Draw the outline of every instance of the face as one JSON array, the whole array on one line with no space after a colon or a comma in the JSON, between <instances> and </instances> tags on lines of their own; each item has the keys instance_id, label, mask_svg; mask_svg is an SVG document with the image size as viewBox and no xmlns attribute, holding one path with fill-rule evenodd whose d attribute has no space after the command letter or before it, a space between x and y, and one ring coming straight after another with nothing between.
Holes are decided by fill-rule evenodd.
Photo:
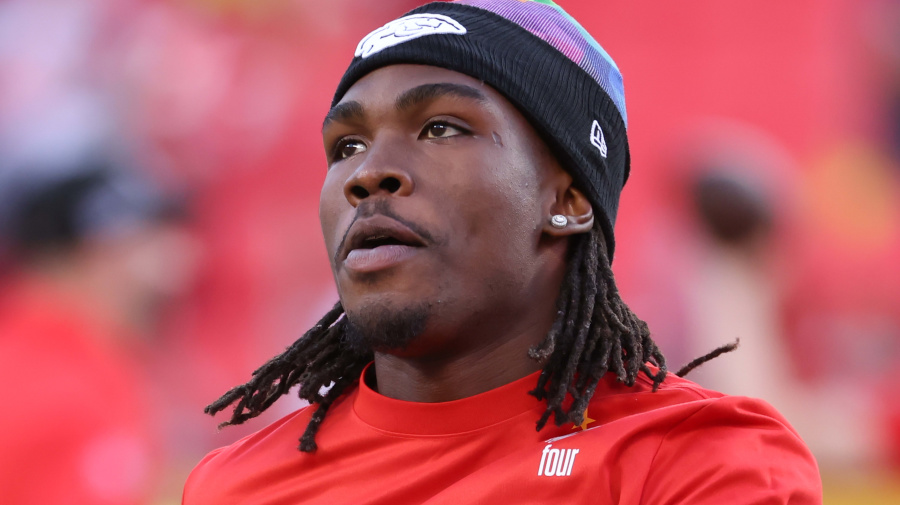
<instances>
[{"instance_id":1,"label":"face","mask_svg":"<svg viewBox=\"0 0 900 505\"><path fill-rule=\"evenodd\" d=\"M521 114L498 92L478 80L449 70L421 65L393 65L374 71L358 81L329 113L322 131L329 167L321 195L320 220L338 291L354 334L375 350L422 355L478 345L527 319L538 303L541 311L552 312L563 268L565 246L544 233L561 181L571 181Z\"/></svg>"}]
</instances>

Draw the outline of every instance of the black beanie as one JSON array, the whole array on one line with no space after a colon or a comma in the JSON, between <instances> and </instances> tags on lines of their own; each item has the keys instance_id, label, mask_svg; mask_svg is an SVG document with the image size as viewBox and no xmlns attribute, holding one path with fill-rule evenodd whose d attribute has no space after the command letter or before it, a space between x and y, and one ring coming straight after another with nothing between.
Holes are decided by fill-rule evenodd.
<instances>
[{"instance_id":1,"label":"black beanie","mask_svg":"<svg viewBox=\"0 0 900 505\"><path fill-rule=\"evenodd\" d=\"M336 105L355 82L372 71L385 66L404 63L436 66L459 72L483 81L504 95L530 122L591 201L605 236L610 262L614 251L614 226L620 194L629 173L630 157L626 133L627 120L621 74L612 59L577 22L550 0L460 0L453 2L434 2L415 9L369 34L358 45L355 56L337 88L332 104Z\"/></svg>"}]
</instances>

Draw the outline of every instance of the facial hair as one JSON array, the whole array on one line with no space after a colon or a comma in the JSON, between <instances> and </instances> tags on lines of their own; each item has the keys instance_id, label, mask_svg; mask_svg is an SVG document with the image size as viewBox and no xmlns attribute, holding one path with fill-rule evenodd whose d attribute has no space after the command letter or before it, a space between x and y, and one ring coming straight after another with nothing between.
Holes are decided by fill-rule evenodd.
<instances>
[{"instance_id":1,"label":"facial hair","mask_svg":"<svg viewBox=\"0 0 900 505\"><path fill-rule=\"evenodd\" d=\"M345 345L357 352L373 351L378 352L388 352L394 350L403 350L417 337L424 331L429 313L429 304L423 304L404 308L399 310L385 306L368 307L364 310L346 314L347 324L343 338Z\"/></svg>"}]
</instances>

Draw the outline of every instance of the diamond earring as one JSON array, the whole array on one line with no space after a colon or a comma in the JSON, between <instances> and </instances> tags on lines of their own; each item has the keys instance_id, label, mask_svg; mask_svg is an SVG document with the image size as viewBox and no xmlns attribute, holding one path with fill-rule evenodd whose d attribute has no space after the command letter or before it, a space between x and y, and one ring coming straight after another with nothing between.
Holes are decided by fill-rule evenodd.
<instances>
[{"instance_id":1,"label":"diamond earring","mask_svg":"<svg viewBox=\"0 0 900 505\"><path fill-rule=\"evenodd\" d=\"M566 227L568 223L568 220L566 216L560 214L556 214L551 217L551 224L553 227L561 229Z\"/></svg>"}]
</instances>

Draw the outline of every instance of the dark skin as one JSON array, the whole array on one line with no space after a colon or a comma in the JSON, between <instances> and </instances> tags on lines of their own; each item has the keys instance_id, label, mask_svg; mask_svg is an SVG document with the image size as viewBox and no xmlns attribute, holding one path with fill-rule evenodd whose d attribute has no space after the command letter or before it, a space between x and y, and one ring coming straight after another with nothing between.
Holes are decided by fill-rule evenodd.
<instances>
[{"instance_id":1,"label":"dark skin","mask_svg":"<svg viewBox=\"0 0 900 505\"><path fill-rule=\"evenodd\" d=\"M374 370L378 392L405 401L442 402L468 397L504 385L538 370L541 364L529 358L526 351L545 337L555 317L555 303L564 274L568 236L589 231L594 221L590 204L523 116L495 89L471 77L441 68L418 65L393 65L375 71L356 82L327 116L322 134L330 168L321 192L320 219L340 298L351 322L363 315L388 316L414 307L427 315L423 330L404 347L376 350ZM567 215L570 224L562 230L550 226L551 215ZM375 248L365 243L364 238L401 237Z\"/></svg>"}]
</instances>

